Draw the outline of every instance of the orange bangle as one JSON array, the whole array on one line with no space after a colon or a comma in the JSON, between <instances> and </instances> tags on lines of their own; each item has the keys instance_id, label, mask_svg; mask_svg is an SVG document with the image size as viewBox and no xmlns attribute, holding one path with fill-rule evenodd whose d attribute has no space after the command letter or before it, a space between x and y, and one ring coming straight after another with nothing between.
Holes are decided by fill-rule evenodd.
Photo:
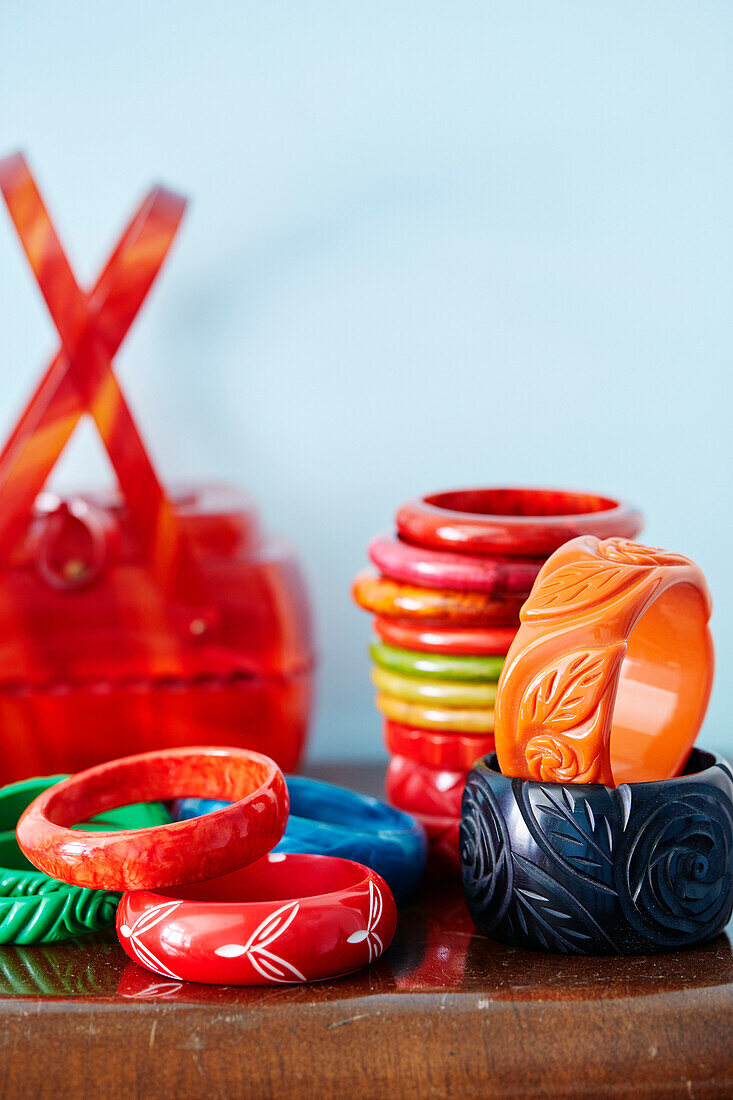
<instances>
[{"instance_id":1,"label":"orange bangle","mask_svg":"<svg viewBox=\"0 0 733 1100\"><path fill-rule=\"evenodd\" d=\"M496 750L503 775L552 782L602 783L606 785L666 779L681 772L707 708L713 678L714 652L708 624L712 603L702 570L687 558L617 538L583 536L566 543L546 561L521 612L521 626L508 653L498 687L495 709Z\"/></svg>"},{"instance_id":2,"label":"orange bangle","mask_svg":"<svg viewBox=\"0 0 733 1100\"><path fill-rule=\"evenodd\" d=\"M523 600L519 598L500 598L484 592L424 588L400 583L378 575L367 569L357 574L351 591L355 602L365 609L385 617L415 623L455 626L512 626L517 623Z\"/></svg>"}]
</instances>

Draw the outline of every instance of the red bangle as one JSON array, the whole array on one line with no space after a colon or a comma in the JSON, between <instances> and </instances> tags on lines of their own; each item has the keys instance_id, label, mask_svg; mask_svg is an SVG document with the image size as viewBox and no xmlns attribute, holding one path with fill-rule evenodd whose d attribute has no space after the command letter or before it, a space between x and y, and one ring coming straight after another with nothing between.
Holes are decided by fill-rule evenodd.
<instances>
[{"instance_id":1,"label":"red bangle","mask_svg":"<svg viewBox=\"0 0 733 1100\"><path fill-rule=\"evenodd\" d=\"M441 816L413 813L414 818L421 823L425 830L428 841L428 852L429 866L435 869L439 869L452 875L460 875L461 869L459 839L460 817Z\"/></svg>"},{"instance_id":2,"label":"red bangle","mask_svg":"<svg viewBox=\"0 0 733 1100\"><path fill-rule=\"evenodd\" d=\"M524 601L520 598L500 599L486 593L430 589L404 585L364 569L355 579L352 590L354 599L360 606L381 616L415 623L445 626L518 626L520 609Z\"/></svg>"},{"instance_id":3,"label":"red bangle","mask_svg":"<svg viewBox=\"0 0 733 1100\"><path fill-rule=\"evenodd\" d=\"M494 735L472 735L455 732L443 732L412 727L387 719L384 723L384 738L386 747L390 753L430 767L458 771L468 771L479 758L495 751Z\"/></svg>"},{"instance_id":4,"label":"red bangle","mask_svg":"<svg viewBox=\"0 0 733 1100\"><path fill-rule=\"evenodd\" d=\"M470 556L419 547L384 533L371 540L368 549L369 557L382 575L398 581L432 588L487 592L499 597L515 595L524 598L528 596L544 559L524 561Z\"/></svg>"},{"instance_id":5,"label":"red bangle","mask_svg":"<svg viewBox=\"0 0 733 1100\"><path fill-rule=\"evenodd\" d=\"M436 628L400 623L377 616L374 621L374 630L384 642L398 647L425 652L461 655L506 655L518 630L516 626L487 628L463 629Z\"/></svg>"},{"instance_id":6,"label":"red bangle","mask_svg":"<svg viewBox=\"0 0 733 1100\"><path fill-rule=\"evenodd\" d=\"M112 890L150 888L194 882L224 874L260 858L274 847L283 835L288 815L289 802L285 781L277 765L264 755L237 748L187 747L130 756L83 771L47 789L26 809L17 826L18 843L29 860L47 875L73 885ZM232 804L201 817L145 829L110 832L72 830L71 826L118 806L141 802L171 800L182 795L224 800Z\"/></svg>"},{"instance_id":7,"label":"red bangle","mask_svg":"<svg viewBox=\"0 0 733 1100\"><path fill-rule=\"evenodd\" d=\"M389 801L408 812L441 816L461 817L461 801L467 774L464 770L457 771L431 768L400 756L393 756L388 765L385 781L385 791Z\"/></svg>"},{"instance_id":8,"label":"red bangle","mask_svg":"<svg viewBox=\"0 0 733 1100\"><path fill-rule=\"evenodd\" d=\"M388 886L377 873L359 863L324 855L273 853L253 865L217 879L164 893L140 891L124 894L117 912L117 932L122 946L131 959L149 970L173 980L235 985L260 985L311 981L350 973L376 960L390 943L396 927L396 905Z\"/></svg>"},{"instance_id":9,"label":"red bangle","mask_svg":"<svg viewBox=\"0 0 733 1100\"><path fill-rule=\"evenodd\" d=\"M639 511L613 499L596 495L554 490L502 488L460 490L433 494L410 502L399 509L396 519L398 534L409 542L454 553L547 556L568 540L583 534L593 534L600 538L615 536L633 538L641 529L643 518Z\"/></svg>"}]
</instances>

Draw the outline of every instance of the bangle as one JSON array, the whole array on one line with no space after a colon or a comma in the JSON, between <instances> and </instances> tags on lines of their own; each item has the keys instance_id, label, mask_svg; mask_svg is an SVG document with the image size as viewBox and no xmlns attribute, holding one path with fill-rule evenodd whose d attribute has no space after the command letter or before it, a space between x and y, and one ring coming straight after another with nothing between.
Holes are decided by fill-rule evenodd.
<instances>
[{"instance_id":1,"label":"bangle","mask_svg":"<svg viewBox=\"0 0 733 1100\"><path fill-rule=\"evenodd\" d=\"M352 592L355 602L365 609L383 616L421 623L432 623L438 625L513 625L519 622L519 611L523 601L519 599L500 599L485 593L426 589L405 585L363 570L354 581Z\"/></svg>"},{"instance_id":2,"label":"bangle","mask_svg":"<svg viewBox=\"0 0 733 1100\"><path fill-rule=\"evenodd\" d=\"M492 734L480 735L463 734L456 732L441 732L407 726L385 718L384 727L384 741L389 752L428 766L442 769L468 771L478 759L494 751L494 738Z\"/></svg>"},{"instance_id":3,"label":"bangle","mask_svg":"<svg viewBox=\"0 0 733 1100\"><path fill-rule=\"evenodd\" d=\"M46 945L44 941L38 940L29 946L17 944L0 951L0 997L48 997L52 998L73 997L113 997L116 991L116 973L115 958L118 954L116 942L90 944L73 941L64 943L54 941L53 945ZM81 956L80 947L86 948L85 955ZM109 924L114 925L114 910Z\"/></svg>"},{"instance_id":4,"label":"bangle","mask_svg":"<svg viewBox=\"0 0 733 1100\"><path fill-rule=\"evenodd\" d=\"M520 560L487 558L437 551L421 546L416 546L386 533L371 540L368 549L369 557L382 575L403 583L431 588L490 593L495 596L517 596L527 598L543 560Z\"/></svg>"},{"instance_id":5,"label":"bangle","mask_svg":"<svg viewBox=\"0 0 733 1100\"><path fill-rule=\"evenodd\" d=\"M400 700L448 707L493 708L496 695L496 683L472 683L464 684L456 682L437 681L421 678L406 677L375 667L371 674L373 684L379 691Z\"/></svg>"},{"instance_id":6,"label":"bangle","mask_svg":"<svg viewBox=\"0 0 733 1100\"><path fill-rule=\"evenodd\" d=\"M162 893L139 891L124 894L117 912L117 930L121 945L133 961L156 973L175 980L232 985L262 985L311 981L350 973L376 960L390 943L396 927L396 907L388 885L374 871L358 863L323 855L273 853L257 863L222 877Z\"/></svg>"},{"instance_id":7,"label":"bangle","mask_svg":"<svg viewBox=\"0 0 733 1100\"><path fill-rule=\"evenodd\" d=\"M16 843L15 826L24 809L42 792L65 776L34 778L0 788L0 944L25 944L56 943L113 925L119 893L85 889L57 881L29 867ZM162 824L171 820L165 808L157 802L120 808L89 823L89 827L106 828L141 828Z\"/></svg>"},{"instance_id":8,"label":"bangle","mask_svg":"<svg viewBox=\"0 0 733 1100\"><path fill-rule=\"evenodd\" d=\"M18 842L26 857L44 873L73 885L115 890L175 885L221 875L259 858L275 845L284 831L288 810L288 797L282 773L268 757L239 748L185 747L131 756L93 767L59 783L40 794L26 810L17 825ZM71 830L70 826L126 802L170 800L184 792L205 797L219 796L232 801L232 805L196 821L173 823L131 831L105 832Z\"/></svg>"},{"instance_id":9,"label":"bangle","mask_svg":"<svg viewBox=\"0 0 733 1100\"><path fill-rule=\"evenodd\" d=\"M517 632L518 626L465 629L435 628L401 623L377 616L374 621L376 633L386 644L411 650L450 655L506 655Z\"/></svg>"},{"instance_id":10,"label":"bangle","mask_svg":"<svg viewBox=\"0 0 733 1100\"><path fill-rule=\"evenodd\" d=\"M494 728L494 710L485 708L460 708L438 707L429 704L411 703L386 694L377 694L376 699L377 709L386 717L402 724L428 729L466 733L492 733Z\"/></svg>"},{"instance_id":11,"label":"bangle","mask_svg":"<svg viewBox=\"0 0 733 1100\"><path fill-rule=\"evenodd\" d=\"M461 869L459 842L460 817L429 815L415 812L414 816L419 820L425 830L428 841L428 859L429 867L450 875L460 877Z\"/></svg>"},{"instance_id":12,"label":"bangle","mask_svg":"<svg viewBox=\"0 0 733 1100\"><path fill-rule=\"evenodd\" d=\"M290 814L285 832L274 852L309 853L336 856L366 865L378 873L387 883L396 899L401 900L408 896L418 884L425 867L427 848L424 830L412 817L378 800L338 786L303 777L289 776L286 780L290 801ZM173 802L172 811L175 820L190 819L223 807L224 802L186 797Z\"/></svg>"},{"instance_id":13,"label":"bangle","mask_svg":"<svg viewBox=\"0 0 733 1100\"><path fill-rule=\"evenodd\" d=\"M480 657L439 655L393 647L375 640L371 643L369 651L374 664L383 669L410 677L424 677L428 679L464 683L476 681L483 683L490 682L497 682L504 663L503 657L498 656Z\"/></svg>"},{"instance_id":14,"label":"bangle","mask_svg":"<svg viewBox=\"0 0 733 1100\"><path fill-rule=\"evenodd\" d=\"M495 738L500 767L505 775L555 782L600 783L610 786L620 782L656 780L677 774L686 760L705 713L712 683L713 649L708 623L712 608L703 572L687 558L622 540L585 536L563 546L546 563L522 612L522 624L508 655L497 693Z\"/></svg>"},{"instance_id":15,"label":"bangle","mask_svg":"<svg viewBox=\"0 0 733 1100\"><path fill-rule=\"evenodd\" d=\"M433 494L411 502L399 508L396 519L398 533L403 539L421 546L471 554L494 554L547 556L565 542L579 535L588 534L603 538L614 536L633 538L641 529L643 518L639 511L613 499L596 495L553 490L485 488L460 490Z\"/></svg>"},{"instance_id":16,"label":"bangle","mask_svg":"<svg viewBox=\"0 0 733 1100\"><path fill-rule=\"evenodd\" d=\"M438 769L425 766L400 756L393 756L388 764L385 781L385 791L389 800L407 812L456 818L460 817L462 795L466 780L466 772Z\"/></svg>"},{"instance_id":17,"label":"bangle","mask_svg":"<svg viewBox=\"0 0 733 1100\"><path fill-rule=\"evenodd\" d=\"M501 774L494 754L471 770L464 795L460 839L463 882L469 909L478 930L511 945L574 954L646 954L693 945L712 938L723 930L733 910L733 780L727 764L711 754L693 749L683 776L660 781L625 784L614 789L596 784L554 784L512 779Z\"/></svg>"}]
</instances>

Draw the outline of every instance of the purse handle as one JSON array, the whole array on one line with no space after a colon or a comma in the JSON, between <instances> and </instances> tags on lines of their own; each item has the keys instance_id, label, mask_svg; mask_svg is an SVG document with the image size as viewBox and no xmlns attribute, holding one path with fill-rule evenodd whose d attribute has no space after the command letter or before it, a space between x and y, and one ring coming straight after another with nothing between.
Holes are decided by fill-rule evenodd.
<instances>
[{"instance_id":1,"label":"purse handle","mask_svg":"<svg viewBox=\"0 0 733 1100\"><path fill-rule=\"evenodd\" d=\"M88 412L93 417L118 479L142 553L167 595L184 607L190 631L197 636L204 633L214 614L207 601L202 579L175 512L157 476L110 364L160 270L183 216L185 200L159 186L153 189L131 219L92 291L86 296L79 288L30 171L21 153L0 161L0 188L62 344L0 454L0 545L6 554L16 545L31 519L34 503L83 413Z\"/></svg>"}]
</instances>

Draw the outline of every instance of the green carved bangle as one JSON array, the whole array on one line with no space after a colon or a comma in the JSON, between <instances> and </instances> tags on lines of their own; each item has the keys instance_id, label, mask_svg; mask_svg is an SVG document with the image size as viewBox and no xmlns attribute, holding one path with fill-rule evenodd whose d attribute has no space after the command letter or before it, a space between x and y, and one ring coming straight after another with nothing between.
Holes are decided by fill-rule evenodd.
<instances>
[{"instance_id":1,"label":"green carved bangle","mask_svg":"<svg viewBox=\"0 0 733 1100\"><path fill-rule=\"evenodd\" d=\"M75 887L51 878L33 867L20 850L15 835L15 827L22 812L41 792L66 776L32 778L0 789L0 944L22 944L59 942L113 925L120 893ZM123 807L98 816L90 824L101 829L133 829L163 824L172 820L165 808L158 802Z\"/></svg>"}]
</instances>

